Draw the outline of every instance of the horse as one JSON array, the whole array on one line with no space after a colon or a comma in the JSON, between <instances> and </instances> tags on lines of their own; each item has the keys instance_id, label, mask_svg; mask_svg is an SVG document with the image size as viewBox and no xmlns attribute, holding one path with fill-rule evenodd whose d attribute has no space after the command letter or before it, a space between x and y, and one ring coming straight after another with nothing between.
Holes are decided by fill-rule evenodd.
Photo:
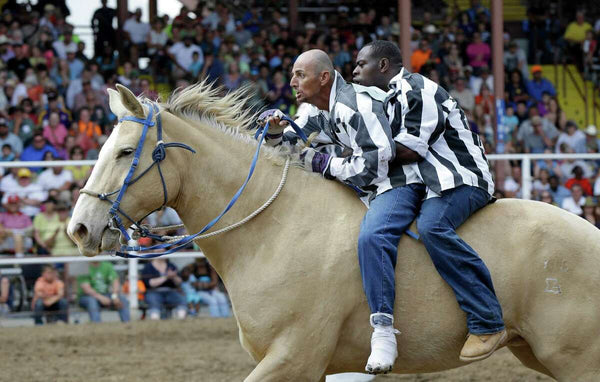
<instances>
[{"instance_id":1,"label":"horse","mask_svg":"<svg viewBox=\"0 0 600 382\"><path fill-rule=\"evenodd\" d=\"M369 309L363 292L357 257L357 238L365 207L352 189L291 165L285 186L267 209L237 229L198 242L228 290L239 329L240 344L258 364L244 382L324 381L327 374L362 371L370 351ZM488 266L503 310L508 337L504 345L526 366L561 381L600 381L600 297L600 231L583 219L549 204L506 198L477 211L457 232L475 249ZM223 95L203 82L175 92L164 103L156 104L164 129L163 142L184 142L197 151L170 149L162 164L166 196L157 170L150 170L126 191L119 206L135 221L165 203L176 210L189 232L196 232L221 211L245 177L258 142L247 132L254 115L244 107L246 92L236 91ZM458 356L467 334L465 314L461 311L450 288L438 274L421 242L405 235L400 242L396 274L395 318L398 331L398 354L393 373L428 373L464 366ZM122 117L146 118L150 110L125 87L117 85L117 91L109 89L111 109L121 120L103 146L85 189L101 193L120 189L143 131L140 124ZM83 255L92 256L119 245L120 235L109 226L107 215L110 204L84 193L77 201L67 230ZM282 149L263 147L252 179L238 201L218 224L231 225L254 211L279 185L286 157L293 155ZM152 162L151 154L158 140L150 127L143 146L136 175Z\"/></svg>"}]
</instances>

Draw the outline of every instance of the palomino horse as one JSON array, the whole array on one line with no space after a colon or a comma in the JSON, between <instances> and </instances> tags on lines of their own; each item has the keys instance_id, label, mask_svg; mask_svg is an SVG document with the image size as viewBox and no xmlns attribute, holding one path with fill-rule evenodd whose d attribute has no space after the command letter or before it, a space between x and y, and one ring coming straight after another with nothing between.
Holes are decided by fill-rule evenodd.
<instances>
[{"instance_id":1,"label":"palomino horse","mask_svg":"<svg viewBox=\"0 0 600 382\"><path fill-rule=\"evenodd\" d=\"M198 242L222 278L230 295L238 323L241 344L258 364L245 382L323 381L328 374L362 370L369 354L369 312L362 288L356 250L359 227L365 208L351 189L292 166L284 190L269 208L241 228ZM489 266L510 337L507 346L526 366L562 381L600 381L600 237L599 231L583 219L555 207L532 201L502 200L479 211L458 232L475 249ZM196 232L219 213L246 176L257 143L245 133L252 117L243 110L244 92L236 92L223 97L201 84L180 91L160 106L165 142L183 142L195 148L196 154L180 149L170 149L161 166L168 193L167 204L178 212L189 232ZM425 373L464 366L458 356L467 333L465 314L461 311L450 288L440 278L422 244L407 236L401 240L396 275L397 288L395 316L397 320L399 355L393 370L399 373ZM124 120L113 132L102 149L86 188L98 192L109 192L121 187L141 135L141 124ZM119 233L107 228L109 204L88 195L80 195L68 231L86 257L114 248L119 241ZM265 147L246 191L219 225L231 224L248 215L268 198L280 181L284 153ZM159 174L154 168L127 189L120 207L136 220L163 204L164 198ZM119 85L118 92L110 91L110 108L120 118L128 115L143 118L148 111L130 91ZM137 174L152 162L151 153L157 142L154 130L150 129L145 141Z\"/></svg>"}]
</instances>

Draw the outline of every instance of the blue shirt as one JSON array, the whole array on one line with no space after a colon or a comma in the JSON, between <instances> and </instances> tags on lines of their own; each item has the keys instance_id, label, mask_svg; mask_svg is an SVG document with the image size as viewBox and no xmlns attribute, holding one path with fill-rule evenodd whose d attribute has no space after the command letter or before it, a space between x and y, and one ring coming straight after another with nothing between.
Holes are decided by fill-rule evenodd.
<instances>
[{"instance_id":1,"label":"blue shirt","mask_svg":"<svg viewBox=\"0 0 600 382\"><path fill-rule=\"evenodd\" d=\"M534 80L530 81L527 81L526 88L527 86L527 91L531 97L538 101L538 102L542 100L542 96L544 92L548 93L552 96L556 95L555 89L551 82L543 78L538 82Z\"/></svg>"},{"instance_id":2,"label":"blue shirt","mask_svg":"<svg viewBox=\"0 0 600 382\"><path fill-rule=\"evenodd\" d=\"M76 58L71 62L68 63L70 75L70 80L72 80L80 78L83 70L85 66L83 62L80 60Z\"/></svg>"},{"instance_id":3,"label":"blue shirt","mask_svg":"<svg viewBox=\"0 0 600 382\"><path fill-rule=\"evenodd\" d=\"M31 145L26 147L21 154L20 159L23 161L43 161L45 153L49 151L53 154L54 157L59 157L58 153L54 147L48 144L47 144L41 149L37 149ZM39 167L30 167L31 170L36 172L42 169Z\"/></svg>"},{"instance_id":4,"label":"blue shirt","mask_svg":"<svg viewBox=\"0 0 600 382\"><path fill-rule=\"evenodd\" d=\"M550 188L549 191L551 194L555 203L559 206L561 206L564 199L567 197L571 196L571 192L563 186L562 185L558 185L557 189L555 191Z\"/></svg>"}]
</instances>

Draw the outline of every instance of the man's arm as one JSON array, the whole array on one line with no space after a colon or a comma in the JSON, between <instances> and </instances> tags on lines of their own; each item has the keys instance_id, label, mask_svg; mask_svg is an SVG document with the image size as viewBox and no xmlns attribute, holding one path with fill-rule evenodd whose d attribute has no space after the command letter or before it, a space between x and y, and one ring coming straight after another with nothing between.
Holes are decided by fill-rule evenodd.
<instances>
[{"instance_id":1,"label":"man's arm","mask_svg":"<svg viewBox=\"0 0 600 382\"><path fill-rule=\"evenodd\" d=\"M401 164L401 165L410 164L415 162L419 162L424 159L416 152L410 149L404 145L398 142L395 142L395 146L396 152L394 163Z\"/></svg>"},{"instance_id":2,"label":"man's arm","mask_svg":"<svg viewBox=\"0 0 600 382\"><path fill-rule=\"evenodd\" d=\"M340 112L340 108L336 108L336 114L341 113L331 118L339 118L352 128L356 133L350 133L352 154L346 158L340 157L333 157L325 171L325 176L329 175L343 181L347 181L359 187L377 184L387 176L390 161L394 159L395 152L391 129L383 111L382 104L370 98L370 102L364 102L369 95L357 93L358 110L349 119Z\"/></svg>"}]
</instances>

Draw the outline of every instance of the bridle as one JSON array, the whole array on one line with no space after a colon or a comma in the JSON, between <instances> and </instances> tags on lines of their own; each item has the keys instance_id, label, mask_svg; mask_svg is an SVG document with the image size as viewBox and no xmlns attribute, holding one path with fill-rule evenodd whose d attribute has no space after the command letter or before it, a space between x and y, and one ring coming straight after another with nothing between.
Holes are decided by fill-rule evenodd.
<instances>
[{"instance_id":1,"label":"bridle","mask_svg":"<svg viewBox=\"0 0 600 382\"><path fill-rule=\"evenodd\" d=\"M269 123L257 130L256 136L258 143L248 174L244 182L222 212L197 233L177 238L174 242L168 237L153 234L148 228L141 223L148 215L163 208L168 202L167 186L159 163L166 159L166 149L172 147L185 149L195 154L195 150L183 143L164 143L162 139L162 124L158 106L154 103L143 103L148 109L148 116L144 119L131 116L120 117L119 122L128 121L136 122L143 125L143 130L138 143L131 166L121 188L109 193L100 193L83 189L79 192L112 204L109 213L108 225L109 229L120 232L122 238L128 242L132 239L118 214L123 215L133 226L134 238L147 237L157 240L160 244L147 247L143 246L130 246L126 244L122 244L119 251L115 251L115 255L124 258L153 258L172 253L181 249L194 240L204 237L212 236L238 227L253 218L269 206L279 193L284 185L290 163L290 157L286 161L283 177L277 189L271 198L257 210L239 222L218 231L204 235L203 234L217 223L221 218L236 202L246 187L252 176L258 160L261 147L269 128ZM155 165L158 170L162 185L164 198L161 206L153 210L137 221L132 218L120 208L121 201L128 187L132 185L151 170ZM134 178L133 176L137 168L148 130L155 125L157 126L157 143L152 153L153 163ZM308 139L305 134L295 122L285 115L282 119L287 121L305 143ZM164 249L164 251L138 255L128 252L155 251ZM115 200L109 198L117 193ZM156 125L153 120L155 113Z\"/></svg>"},{"instance_id":2,"label":"bridle","mask_svg":"<svg viewBox=\"0 0 600 382\"><path fill-rule=\"evenodd\" d=\"M182 148L196 154L194 149L183 143L176 142L166 143L162 140L162 122L158 106L153 103L143 103L148 109L148 116L144 119L133 116L125 116L119 119L119 122L130 121L142 124L143 128L142 133L138 142L130 168L120 188L114 191L107 193L98 193L90 190L82 189L80 193L86 194L112 204L108 213L109 217L108 226L111 230L119 231L123 238L128 242L132 239L123 223L119 214L123 216L131 222L134 237L148 237L164 243L165 239L162 236L153 234L148 228L140 223L149 215L165 207L168 201L168 191L162 170L160 164L166 157L166 148ZM139 180L156 165L160 177L163 193L163 202L161 206L151 211L140 219L136 221L128 214L120 208L121 201L127 189ZM144 170L134 178L133 176L138 166L142 151L149 128L155 126L157 127L157 143L151 155L153 162ZM109 197L117 195L114 201ZM156 123L153 121L155 115Z\"/></svg>"}]
</instances>

